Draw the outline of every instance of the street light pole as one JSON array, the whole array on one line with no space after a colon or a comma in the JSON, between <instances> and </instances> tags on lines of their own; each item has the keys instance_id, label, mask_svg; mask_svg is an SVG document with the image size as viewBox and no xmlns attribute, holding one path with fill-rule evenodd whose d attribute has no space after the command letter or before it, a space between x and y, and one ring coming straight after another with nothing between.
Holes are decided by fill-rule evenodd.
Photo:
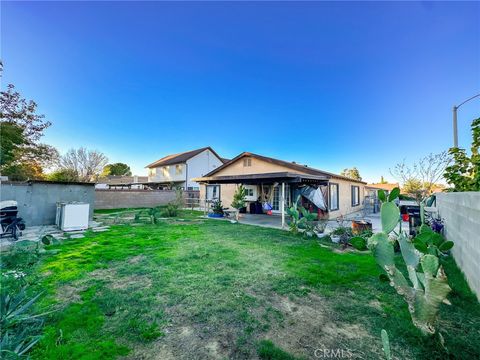
<instances>
[{"instance_id":1,"label":"street light pole","mask_svg":"<svg viewBox=\"0 0 480 360\"><path fill-rule=\"evenodd\" d=\"M458 138L457 121L457 111L458 107L457 106L453 106L453 128L454 146L456 148L458 148Z\"/></svg>"},{"instance_id":2,"label":"street light pole","mask_svg":"<svg viewBox=\"0 0 480 360\"><path fill-rule=\"evenodd\" d=\"M457 118L457 112L458 108L467 102L477 97L480 97L480 93L469 98L461 103L457 106L453 106L453 127L454 147L457 148L458 148L458 137Z\"/></svg>"}]
</instances>

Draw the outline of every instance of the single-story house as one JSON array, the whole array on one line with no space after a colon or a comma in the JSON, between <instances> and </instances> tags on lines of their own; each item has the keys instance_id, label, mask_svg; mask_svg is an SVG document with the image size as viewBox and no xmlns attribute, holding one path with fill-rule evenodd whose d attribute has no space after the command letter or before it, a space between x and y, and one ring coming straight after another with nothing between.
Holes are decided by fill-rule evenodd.
<instances>
[{"instance_id":1,"label":"single-story house","mask_svg":"<svg viewBox=\"0 0 480 360\"><path fill-rule=\"evenodd\" d=\"M200 199L204 199L207 203L216 199L221 200L224 207L230 207L237 187L241 184L246 188L247 212L260 214L266 202L272 207L272 213L282 215L282 225L284 225L285 209L299 198L303 206L307 208L312 212L318 212L319 217L332 219L342 215L346 215L362 210L366 183L361 181L302 165L248 152L244 152L204 176L192 179L200 184Z\"/></svg>"},{"instance_id":2,"label":"single-story house","mask_svg":"<svg viewBox=\"0 0 480 360\"><path fill-rule=\"evenodd\" d=\"M95 189L144 189L145 185L144 185L148 180L148 176L136 176L138 175L130 176L120 176L110 175L108 176L99 178L95 185Z\"/></svg>"},{"instance_id":3,"label":"single-story house","mask_svg":"<svg viewBox=\"0 0 480 360\"><path fill-rule=\"evenodd\" d=\"M151 188L161 189L164 188L179 187L185 190L199 190L199 184L191 178L201 177L224 164L224 160L210 147L205 147L176 154L168 155L146 166L148 169L148 182L146 185Z\"/></svg>"},{"instance_id":4,"label":"single-story house","mask_svg":"<svg viewBox=\"0 0 480 360\"><path fill-rule=\"evenodd\" d=\"M377 191L381 189L382 190L384 190L388 195L394 188L399 187L400 189L400 185L397 183L370 183L372 184L367 184L366 188L372 197L376 197Z\"/></svg>"}]
</instances>

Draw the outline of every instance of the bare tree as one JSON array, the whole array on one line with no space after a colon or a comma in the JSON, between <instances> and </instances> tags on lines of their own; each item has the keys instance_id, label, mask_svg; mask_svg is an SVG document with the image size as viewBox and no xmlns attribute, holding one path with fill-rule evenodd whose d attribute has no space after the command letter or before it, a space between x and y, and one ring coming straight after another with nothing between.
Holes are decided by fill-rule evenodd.
<instances>
[{"instance_id":1,"label":"bare tree","mask_svg":"<svg viewBox=\"0 0 480 360\"><path fill-rule=\"evenodd\" d=\"M88 150L82 147L78 149L71 149L64 155L60 159L59 165L61 169L72 171L77 174L78 181L95 181L101 173L104 167L108 162L108 158L102 153L96 150Z\"/></svg>"},{"instance_id":2,"label":"bare tree","mask_svg":"<svg viewBox=\"0 0 480 360\"><path fill-rule=\"evenodd\" d=\"M403 186L414 183L420 184L421 188L410 194L417 198L417 202L430 194L435 184L442 179L446 168L451 162L451 158L446 150L442 152L437 154L431 153L409 165L405 163L405 160L395 166L390 172Z\"/></svg>"}]
</instances>

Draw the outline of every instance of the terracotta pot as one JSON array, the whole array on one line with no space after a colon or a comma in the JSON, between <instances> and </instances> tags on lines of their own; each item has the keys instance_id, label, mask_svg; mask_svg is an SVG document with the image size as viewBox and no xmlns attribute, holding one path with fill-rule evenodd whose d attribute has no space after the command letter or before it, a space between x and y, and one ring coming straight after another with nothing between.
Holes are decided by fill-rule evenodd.
<instances>
[{"instance_id":1,"label":"terracotta pot","mask_svg":"<svg viewBox=\"0 0 480 360\"><path fill-rule=\"evenodd\" d=\"M356 235L357 235L365 231L372 231L372 223L365 220L352 220L352 233Z\"/></svg>"}]
</instances>

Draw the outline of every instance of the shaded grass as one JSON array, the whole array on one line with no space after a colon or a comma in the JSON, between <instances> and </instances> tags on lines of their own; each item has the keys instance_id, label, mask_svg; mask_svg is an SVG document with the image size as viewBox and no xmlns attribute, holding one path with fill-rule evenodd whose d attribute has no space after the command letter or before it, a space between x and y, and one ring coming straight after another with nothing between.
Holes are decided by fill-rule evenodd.
<instances>
[{"instance_id":1,"label":"shaded grass","mask_svg":"<svg viewBox=\"0 0 480 360\"><path fill-rule=\"evenodd\" d=\"M32 354L36 359L110 359L126 355L133 359L152 356L156 345L167 346L174 355L186 358L192 355L184 350L194 348L198 357L212 357L205 347L209 339L215 342L223 357L242 358L288 359L306 355L312 357L312 351L292 353L270 342L256 342L274 328L289 326L285 321L285 315L271 304L270 297L278 295L294 298L315 295L325 300L329 320L336 323L361 325L370 336L357 341L339 337L338 343L367 358L376 358L380 347L380 329L385 328L389 334L393 352L401 358L468 359L479 357L480 341L480 306L451 258L446 260L445 267L453 291L450 297L453 306L442 306L440 326L449 351L443 349L436 338L423 338L412 324L406 305L389 285L378 280L380 270L368 253L336 253L319 245L315 240L302 238L283 231L229 223L215 220L185 223L172 220L141 226L118 225L103 233L87 233L86 238L69 240L62 244L48 247L60 251L26 268L33 288L47 290L40 306L58 309L48 319L44 337ZM79 296L61 297L65 285L77 290ZM197 219L198 213L183 211L180 216L188 221ZM6 257L8 267L21 260ZM182 329L194 335L179 335Z\"/></svg>"}]
</instances>

